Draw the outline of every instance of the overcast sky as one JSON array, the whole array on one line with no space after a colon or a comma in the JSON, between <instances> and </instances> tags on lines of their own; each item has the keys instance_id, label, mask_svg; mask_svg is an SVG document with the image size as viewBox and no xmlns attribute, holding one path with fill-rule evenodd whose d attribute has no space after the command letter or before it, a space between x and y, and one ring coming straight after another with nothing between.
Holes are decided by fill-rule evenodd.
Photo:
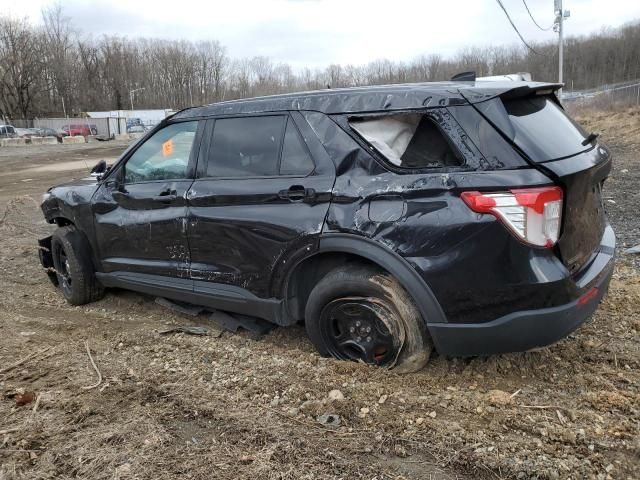
<instances>
[{"instance_id":1,"label":"overcast sky","mask_svg":"<svg viewBox=\"0 0 640 480\"><path fill-rule=\"evenodd\" d=\"M234 58L264 55L296 67L323 67L331 63L362 64L375 59L409 60L422 53L441 53L447 57L466 45L496 45L518 43L519 39L495 0L426 0L416 1L394 0L381 1L373 0L255 0L251 1L233 0L144 0L126 1L64 0L62 4L66 14L81 31L97 36L104 34L134 37L140 36L195 40L202 39L216 39L226 46L229 55ZM580 35L640 19L640 0L564 0L564 8L571 11L571 18L565 23L567 35ZM526 11L522 0L501 0L526 40L537 41L558 38L552 31L540 31L532 22ZM41 8L52 3L48 0L0 0L0 13L21 17L28 16L33 23L41 23ZM542 27L549 27L553 22L553 0L527 0L531 13Z\"/></svg>"}]
</instances>

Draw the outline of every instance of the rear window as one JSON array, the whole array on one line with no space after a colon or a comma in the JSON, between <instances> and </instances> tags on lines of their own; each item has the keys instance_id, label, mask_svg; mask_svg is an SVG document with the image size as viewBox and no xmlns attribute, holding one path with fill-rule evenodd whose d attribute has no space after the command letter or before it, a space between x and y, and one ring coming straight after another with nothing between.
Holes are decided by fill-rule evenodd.
<instances>
[{"instance_id":1,"label":"rear window","mask_svg":"<svg viewBox=\"0 0 640 480\"><path fill-rule=\"evenodd\" d=\"M261 116L251 117L220 119L215 121L207 168L207 177L239 177L274 176L278 174L278 164L281 144L286 116Z\"/></svg>"},{"instance_id":2,"label":"rear window","mask_svg":"<svg viewBox=\"0 0 640 480\"><path fill-rule=\"evenodd\" d=\"M575 123L550 96L530 96L525 97L484 102L477 104L478 108L519 147L534 161L542 162L571 156L590 149L592 145L581 145L587 135L581 127Z\"/></svg>"},{"instance_id":3,"label":"rear window","mask_svg":"<svg viewBox=\"0 0 640 480\"><path fill-rule=\"evenodd\" d=\"M436 124L427 115L419 114L395 114L382 117L368 118L353 118L349 120L350 126L393 165L405 168L432 168L463 165L464 161L451 146Z\"/></svg>"}]
</instances>

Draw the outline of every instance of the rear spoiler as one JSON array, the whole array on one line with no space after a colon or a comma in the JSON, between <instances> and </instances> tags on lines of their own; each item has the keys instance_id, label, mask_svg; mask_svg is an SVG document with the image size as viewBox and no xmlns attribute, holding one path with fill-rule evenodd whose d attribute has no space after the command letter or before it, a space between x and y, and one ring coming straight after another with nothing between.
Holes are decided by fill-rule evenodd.
<instances>
[{"instance_id":1,"label":"rear spoiler","mask_svg":"<svg viewBox=\"0 0 640 480\"><path fill-rule=\"evenodd\" d=\"M531 82L518 82L511 81L507 82L488 82L483 84L480 82L475 82L473 86L460 88L459 93L471 104L482 102L498 97L505 99L510 99L536 95L549 95L554 94L559 89L563 87L563 84L559 83Z\"/></svg>"},{"instance_id":2,"label":"rear spoiler","mask_svg":"<svg viewBox=\"0 0 640 480\"><path fill-rule=\"evenodd\" d=\"M549 95L553 94L558 90L563 87L563 84L557 83L549 84L532 87L528 86L524 86L513 89L505 92L499 96L504 99L510 99L530 96L537 95Z\"/></svg>"}]
</instances>

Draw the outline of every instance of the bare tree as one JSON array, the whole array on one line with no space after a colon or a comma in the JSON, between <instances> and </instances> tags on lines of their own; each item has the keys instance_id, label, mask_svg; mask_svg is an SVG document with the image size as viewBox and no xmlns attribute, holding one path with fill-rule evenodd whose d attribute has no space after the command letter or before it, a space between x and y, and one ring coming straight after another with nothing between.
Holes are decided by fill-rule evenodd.
<instances>
[{"instance_id":1,"label":"bare tree","mask_svg":"<svg viewBox=\"0 0 640 480\"><path fill-rule=\"evenodd\" d=\"M66 102L67 108L73 108L74 102L77 102L78 98L72 98L72 94L75 90L76 80L73 74L77 71L76 58L76 51L74 47L75 33L71 26L70 18L64 16L61 4L57 3L42 10L44 43L41 54L44 59L44 67L43 75L49 97L52 105L59 106L62 112L65 108L62 102Z\"/></svg>"},{"instance_id":2,"label":"bare tree","mask_svg":"<svg viewBox=\"0 0 640 480\"><path fill-rule=\"evenodd\" d=\"M0 18L0 101L2 113L10 117L17 114L26 119L32 111L36 97L42 91L42 63L40 54L41 38L29 25L26 20L16 20L9 18Z\"/></svg>"},{"instance_id":3,"label":"bare tree","mask_svg":"<svg viewBox=\"0 0 640 480\"><path fill-rule=\"evenodd\" d=\"M26 21L0 16L0 115L11 117L31 117L37 114L61 114L63 98L68 112L76 114L88 110L125 109L130 105L130 91L136 89L135 104L136 108L182 108L192 105L246 97L305 90L394 83L447 80L456 73L473 69L478 75L494 75L524 71L531 72L534 79L554 81L557 77L557 47L553 41L533 45L537 54L518 46L467 47L448 58L436 52L426 52L407 63L381 59L362 65L331 64L322 69L303 68L297 72L288 64L276 63L265 55L230 60L224 46L214 39L196 42L147 38L125 38L114 36L90 37L75 29L60 3L42 10L43 27L33 27ZM579 89L640 78L640 21L614 29L604 29L587 36L566 38L565 77L569 88Z\"/></svg>"}]
</instances>

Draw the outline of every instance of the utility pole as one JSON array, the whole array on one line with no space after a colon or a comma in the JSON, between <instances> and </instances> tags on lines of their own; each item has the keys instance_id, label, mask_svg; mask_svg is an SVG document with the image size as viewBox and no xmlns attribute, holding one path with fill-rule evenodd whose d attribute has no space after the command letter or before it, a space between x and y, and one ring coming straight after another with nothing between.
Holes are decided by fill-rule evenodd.
<instances>
[{"instance_id":1,"label":"utility pole","mask_svg":"<svg viewBox=\"0 0 640 480\"><path fill-rule=\"evenodd\" d=\"M134 108L133 103L133 95L135 92L145 90L145 87L134 89L129 91L130 95L131 110L133 111Z\"/></svg>"},{"instance_id":2,"label":"utility pole","mask_svg":"<svg viewBox=\"0 0 640 480\"><path fill-rule=\"evenodd\" d=\"M570 17L570 10L563 10L562 5L562 0L554 0L554 12L556 16L553 30L559 34L559 45L558 56L559 60L558 73L558 83L563 83L563 39L564 35L563 28L564 19ZM561 100L562 89L558 89L558 96Z\"/></svg>"}]
</instances>

